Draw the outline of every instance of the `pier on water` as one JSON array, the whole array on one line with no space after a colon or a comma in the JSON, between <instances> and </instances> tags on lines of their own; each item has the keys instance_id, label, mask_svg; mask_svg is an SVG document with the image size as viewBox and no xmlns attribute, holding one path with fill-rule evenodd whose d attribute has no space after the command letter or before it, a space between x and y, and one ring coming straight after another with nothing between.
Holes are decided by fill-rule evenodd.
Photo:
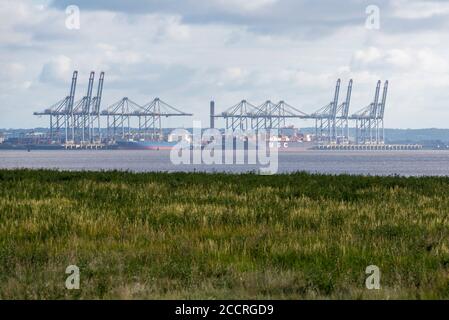
<instances>
[{"instance_id":1,"label":"pier on water","mask_svg":"<svg viewBox=\"0 0 449 320\"><path fill-rule=\"evenodd\" d=\"M422 145L416 144L358 144L328 144L326 145L317 145L312 149L319 150L375 150L422 150Z\"/></svg>"}]
</instances>

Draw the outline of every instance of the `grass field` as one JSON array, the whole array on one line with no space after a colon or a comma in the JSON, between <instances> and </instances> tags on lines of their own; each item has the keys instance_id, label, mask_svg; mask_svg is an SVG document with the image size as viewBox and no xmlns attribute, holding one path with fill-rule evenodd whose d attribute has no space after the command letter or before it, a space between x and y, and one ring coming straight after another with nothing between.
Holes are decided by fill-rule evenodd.
<instances>
[{"instance_id":1,"label":"grass field","mask_svg":"<svg viewBox=\"0 0 449 320\"><path fill-rule=\"evenodd\" d=\"M120 172L67 172L18 170L0 172L0 299L110 299L211 298L338 299L407 298L414 299L449 298L449 178L417 178L308 175L304 173L274 176L179 173L174 174L162 173L135 174ZM381 290L365 289L365 268L373 263L381 269ZM66 266L76 264L81 272L80 290L65 289Z\"/></svg>"}]
</instances>

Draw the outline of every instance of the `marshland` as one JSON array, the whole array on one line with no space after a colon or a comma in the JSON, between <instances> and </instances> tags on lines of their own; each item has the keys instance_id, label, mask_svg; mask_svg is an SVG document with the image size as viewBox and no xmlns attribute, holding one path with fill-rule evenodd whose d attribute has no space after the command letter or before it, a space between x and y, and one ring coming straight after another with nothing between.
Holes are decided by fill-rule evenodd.
<instances>
[{"instance_id":1,"label":"marshland","mask_svg":"<svg viewBox=\"0 0 449 320\"><path fill-rule=\"evenodd\" d=\"M0 298L5 299L320 299L416 299L449 298L449 177L421 177L334 175L307 174L301 172L268 176L254 174L196 173L134 173L118 171L96 172L77 172L46 170L0 170ZM365 268L376 264L381 272L380 290L367 290ZM68 265L77 265L80 271L80 290L68 290L65 286Z\"/></svg>"}]
</instances>

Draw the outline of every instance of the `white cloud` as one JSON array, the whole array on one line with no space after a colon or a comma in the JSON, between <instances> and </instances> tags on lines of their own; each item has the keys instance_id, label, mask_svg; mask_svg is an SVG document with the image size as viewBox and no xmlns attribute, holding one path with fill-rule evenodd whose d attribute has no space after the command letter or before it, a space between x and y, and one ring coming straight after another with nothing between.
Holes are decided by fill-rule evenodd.
<instances>
[{"instance_id":1,"label":"white cloud","mask_svg":"<svg viewBox=\"0 0 449 320\"><path fill-rule=\"evenodd\" d=\"M354 55L354 57L355 61L360 62L364 64L367 64L375 62L379 60L383 57L381 51L377 48L374 47L370 47L366 49L357 50Z\"/></svg>"},{"instance_id":2,"label":"white cloud","mask_svg":"<svg viewBox=\"0 0 449 320\"><path fill-rule=\"evenodd\" d=\"M449 67L447 58L444 58L428 48L425 48L418 51L416 55L417 55L418 65L422 70L424 72L441 73L445 73L449 71L448 68Z\"/></svg>"},{"instance_id":3,"label":"white cloud","mask_svg":"<svg viewBox=\"0 0 449 320\"><path fill-rule=\"evenodd\" d=\"M246 76L247 74L242 68L238 67L229 67L231 68L226 68L224 75L227 80L232 80L230 81L239 80Z\"/></svg>"},{"instance_id":4,"label":"white cloud","mask_svg":"<svg viewBox=\"0 0 449 320\"><path fill-rule=\"evenodd\" d=\"M244 1L240 0L212 0L212 2L216 2L220 8L234 12L241 10L248 12L255 11L265 8L269 7L277 2L277 0L248 0Z\"/></svg>"},{"instance_id":5,"label":"white cloud","mask_svg":"<svg viewBox=\"0 0 449 320\"><path fill-rule=\"evenodd\" d=\"M410 53L405 50L401 49L392 49L386 52L386 62L394 66L402 68L409 68L413 67L413 58Z\"/></svg>"},{"instance_id":6,"label":"white cloud","mask_svg":"<svg viewBox=\"0 0 449 320\"><path fill-rule=\"evenodd\" d=\"M30 35L16 27L23 27L33 25L39 21L39 16L36 14L39 10L35 7L31 6L27 3L16 1L0 1L0 43L3 45L9 45L14 44L18 45L23 44L30 40Z\"/></svg>"},{"instance_id":7,"label":"white cloud","mask_svg":"<svg viewBox=\"0 0 449 320\"><path fill-rule=\"evenodd\" d=\"M25 66L21 63L15 62L3 62L0 64L0 68L2 71L0 74L0 78L5 80L9 80L13 81L19 78L23 75L26 70Z\"/></svg>"},{"instance_id":8,"label":"white cloud","mask_svg":"<svg viewBox=\"0 0 449 320\"><path fill-rule=\"evenodd\" d=\"M165 21L162 22L160 29L160 39L179 41L185 41L190 39L190 28L186 25L181 24L181 18L178 16L174 17L170 16L168 17L164 17Z\"/></svg>"},{"instance_id":9,"label":"white cloud","mask_svg":"<svg viewBox=\"0 0 449 320\"><path fill-rule=\"evenodd\" d=\"M50 61L44 64L39 78L43 82L57 82L63 81L67 79L67 77L73 69L73 65L72 61L68 56L61 55L54 58Z\"/></svg>"},{"instance_id":10,"label":"white cloud","mask_svg":"<svg viewBox=\"0 0 449 320\"><path fill-rule=\"evenodd\" d=\"M83 95L90 70L105 71L104 107L126 95L138 102L144 102L158 96L177 107L192 112L203 121L208 120L203 108L212 97L216 99L218 112L245 98L257 104L267 99L276 100L282 99L309 113L331 100L336 79L340 76L345 87L350 77L354 79L353 103L352 112L370 102L376 81L389 79L391 88L387 112L388 124L397 127L419 127L423 123L431 123L435 126L445 126L449 115L446 107L449 89L449 35L445 30L432 27L424 32L420 29L394 33L383 29L373 32L364 28L364 16L360 17L360 27L353 22L341 23L338 14L330 15L328 7L321 7L329 19L317 21L311 14L311 26L335 22L331 32L323 36L312 32L308 38L288 32L271 33L272 21L268 17L281 5L281 1L234 1L214 0L213 6L220 6L228 19L231 12L237 12L244 17L265 14L267 32L262 29L254 32L250 25L212 20L191 22L181 14L154 11L135 14L102 10L95 11L81 10L81 30L67 30L64 26L65 12L52 7L36 8L34 1L21 0L0 2L0 67L3 71L0 77L0 94L4 109L8 107L11 111L2 113L0 127L47 125L46 121L32 116L32 112L47 107L66 95L73 69L79 70L78 95ZM295 11L285 17L295 23ZM383 20L387 26L389 14L384 12ZM352 5L350 10L365 13ZM308 15L301 11L301 18Z\"/></svg>"},{"instance_id":11,"label":"white cloud","mask_svg":"<svg viewBox=\"0 0 449 320\"><path fill-rule=\"evenodd\" d=\"M356 67L366 68L384 68L392 70L395 68L399 68L408 69L408 71L426 73L446 73L449 67L448 60L431 48L408 48L404 49L394 48L382 50L374 47L371 47L364 50L357 50L354 55L354 63ZM394 71L399 72L399 70Z\"/></svg>"},{"instance_id":12,"label":"white cloud","mask_svg":"<svg viewBox=\"0 0 449 320\"><path fill-rule=\"evenodd\" d=\"M448 15L449 13L449 3L441 1L427 1L405 0L394 0L393 3L393 15L396 17L408 19L416 19L431 18L429 17Z\"/></svg>"}]
</instances>

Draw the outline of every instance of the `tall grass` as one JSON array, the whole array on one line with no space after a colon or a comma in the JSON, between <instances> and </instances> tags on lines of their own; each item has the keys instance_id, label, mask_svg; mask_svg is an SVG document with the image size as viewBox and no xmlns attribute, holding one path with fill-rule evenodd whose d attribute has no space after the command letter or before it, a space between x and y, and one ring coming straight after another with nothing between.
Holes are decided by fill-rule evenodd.
<instances>
[{"instance_id":1,"label":"tall grass","mask_svg":"<svg viewBox=\"0 0 449 320\"><path fill-rule=\"evenodd\" d=\"M296 299L301 298L349 298L353 299L388 298L409 298L414 299L449 298L449 178L425 177L421 178L312 175L303 173L270 176L185 173L63 172L44 170L2 170L0 174L0 298L48 299L169 298L256 298ZM73 263L81 269L81 290L66 290L65 285L65 268ZM365 268L373 263L381 269L381 290L365 289Z\"/></svg>"}]
</instances>

